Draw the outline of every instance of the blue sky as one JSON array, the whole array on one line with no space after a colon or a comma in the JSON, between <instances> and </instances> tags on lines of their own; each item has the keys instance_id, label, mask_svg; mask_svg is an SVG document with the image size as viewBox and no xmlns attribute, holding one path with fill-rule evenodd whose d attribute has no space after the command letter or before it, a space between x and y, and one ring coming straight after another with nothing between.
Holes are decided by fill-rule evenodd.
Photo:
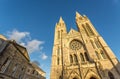
<instances>
[{"instance_id":1,"label":"blue sky","mask_svg":"<svg viewBox=\"0 0 120 79\"><path fill-rule=\"evenodd\" d=\"M97 30L107 43L113 51L120 61L120 36L119 38L120 32L120 0L0 0L0 34L2 34L6 36L6 37L10 39L14 39L21 44L27 47L29 52L30 57L32 61L36 61L40 63L40 67L46 72L46 75L47 79L49 79L51 58L52 52L52 48L54 39L54 33L55 23L59 21L59 17L62 16L67 26L67 31L69 31L71 27L75 29L76 29L75 20L75 15L76 11L83 15L83 14L87 15Z\"/></svg>"}]
</instances>

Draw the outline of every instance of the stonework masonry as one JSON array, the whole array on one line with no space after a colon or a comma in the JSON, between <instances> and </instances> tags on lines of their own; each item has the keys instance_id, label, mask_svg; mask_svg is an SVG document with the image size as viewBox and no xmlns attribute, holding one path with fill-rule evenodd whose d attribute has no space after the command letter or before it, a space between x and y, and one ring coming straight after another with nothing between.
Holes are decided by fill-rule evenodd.
<instances>
[{"instance_id":1,"label":"stonework masonry","mask_svg":"<svg viewBox=\"0 0 120 79\"><path fill-rule=\"evenodd\" d=\"M27 51L26 48L20 45L13 40L7 40L4 36L0 35L0 79L45 79L45 72L40 68L36 65L35 65L32 63L30 63L30 59Z\"/></svg>"},{"instance_id":2,"label":"stonework masonry","mask_svg":"<svg viewBox=\"0 0 120 79\"><path fill-rule=\"evenodd\" d=\"M50 75L50 79L120 79L120 64L118 60L110 48L106 43L104 40L96 30L90 21L87 16L83 15L83 16L76 12L76 18L75 16L76 21L76 25L78 29L78 31L72 29L68 32L67 33L66 25L62 18L60 16L60 19L58 23L56 24L55 29L54 42L52 56L51 71Z\"/></svg>"}]
</instances>

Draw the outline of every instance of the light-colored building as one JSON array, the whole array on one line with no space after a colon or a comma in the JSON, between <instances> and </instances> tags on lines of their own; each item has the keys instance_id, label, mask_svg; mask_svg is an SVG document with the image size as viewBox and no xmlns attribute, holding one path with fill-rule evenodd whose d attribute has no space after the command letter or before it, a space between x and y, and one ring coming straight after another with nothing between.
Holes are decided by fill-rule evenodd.
<instances>
[{"instance_id":1,"label":"light-colored building","mask_svg":"<svg viewBox=\"0 0 120 79\"><path fill-rule=\"evenodd\" d=\"M85 15L81 16L77 11L76 14L76 25L79 31L72 29L68 32L67 33L66 25L62 18L60 16L60 19L58 23L56 24L55 29L54 43L53 48L52 59L51 68L50 79L120 79L120 65L118 60L110 48L106 43L104 40L96 30L90 21Z\"/></svg>"},{"instance_id":2,"label":"light-colored building","mask_svg":"<svg viewBox=\"0 0 120 79\"><path fill-rule=\"evenodd\" d=\"M13 40L7 40L4 36L0 35L0 79L45 79L45 76L43 76L43 73L40 73L36 70L38 68L36 68L32 65L31 65L29 56L26 48L20 45ZM46 73L43 71L42 70L40 71L45 73L44 74ZM32 70L29 70L30 69Z\"/></svg>"}]
</instances>

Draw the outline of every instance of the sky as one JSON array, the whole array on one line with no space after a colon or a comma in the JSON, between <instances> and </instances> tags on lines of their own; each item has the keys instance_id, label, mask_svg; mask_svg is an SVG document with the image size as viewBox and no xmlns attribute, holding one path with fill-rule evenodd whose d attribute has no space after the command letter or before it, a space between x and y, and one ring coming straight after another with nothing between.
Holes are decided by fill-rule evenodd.
<instances>
[{"instance_id":1,"label":"sky","mask_svg":"<svg viewBox=\"0 0 120 79\"><path fill-rule=\"evenodd\" d=\"M13 39L17 41L20 44L26 47L28 50L31 61L31 62L35 62L39 63L39 65L46 73L46 79L49 79L50 74L51 60L52 51L54 38L54 31L56 22L58 22L61 15L67 26L67 29L68 33L71 28L76 29L77 29L77 27L75 23L75 15L76 11L80 13L81 15L85 15L90 19L92 23L99 33L104 39L115 54L120 61L120 0L0 0L0 34L4 35L5 36L9 39Z\"/></svg>"}]
</instances>

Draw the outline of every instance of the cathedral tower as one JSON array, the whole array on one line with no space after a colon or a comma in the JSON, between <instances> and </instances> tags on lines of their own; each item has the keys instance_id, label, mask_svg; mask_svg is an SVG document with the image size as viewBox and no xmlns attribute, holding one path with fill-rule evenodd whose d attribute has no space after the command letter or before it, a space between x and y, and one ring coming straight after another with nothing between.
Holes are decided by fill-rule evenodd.
<instances>
[{"instance_id":1,"label":"cathedral tower","mask_svg":"<svg viewBox=\"0 0 120 79\"><path fill-rule=\"evenodd\" d=\"M55 29L55 33L53 49L52 57L51 70L50 79L120 79L120 65L118 60L110 48L96 30L88 18L84 15L83 16L76 12L76 24L78 28L78 31L72 29L67 33L66 27L65 23L61 17L58 23L56 23Z\"/></svg>"}]
</instances>

